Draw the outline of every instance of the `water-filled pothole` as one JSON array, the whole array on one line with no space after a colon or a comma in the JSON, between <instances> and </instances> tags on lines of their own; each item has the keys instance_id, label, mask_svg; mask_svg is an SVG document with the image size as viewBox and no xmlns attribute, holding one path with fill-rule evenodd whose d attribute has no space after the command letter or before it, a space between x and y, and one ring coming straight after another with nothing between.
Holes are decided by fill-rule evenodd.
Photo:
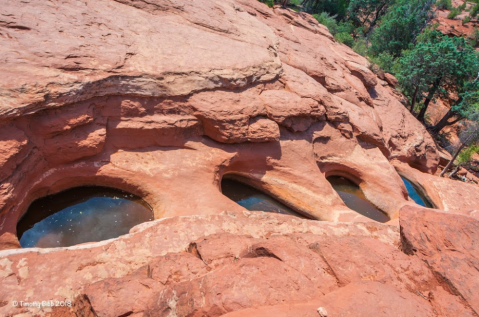
<instances>
[{"instance_id":1,"label":"water-filled pothole","mask_svg":"<svg viewBox=\"0 0 479 317\"><path fill-rule=\"evenodd\" d=\"M432 205L421 192L421 191L409 181L403 177L401 177L405 185L408 192L410 198L415 202L420 205L428 208L432 208Z\"/></svg>"},{"instance_id":2,"label":"water-filled pothole","mask_svg":"<svg viewBox=\"0 0 479 317\"><path fill-rule=\"evenodd\" d=\"M127 233L134 226L147 221L153 220L153 213L149 206L140 198L129 193L111 188L99 187L78 187L35 200L29 207L26 213L17 224L17 233L22 247L64 247L89 242L99 241L114 238Z\"/></svg>"},{"instance_id":3,"label":"water-filled pothole","mask_svg":"<svg viewBox=\"0 0 479 317\"><path fill-rule=\"evenodd\" d=\"M362 215L377 221L380 222L386 222L390 220L388 216L378 209L367 200L364 194L360 188L355 184L349 180L343 177L337 176L331 176L327 178L327 179L339 195L347 207L354 210Z\"/></svg>"},{"instance_id":4,"label":"water-filled pothole","mask_svg":"<svg viewBox=\"0 0 479 317\"><path fill-rule=\"evenodd\" d=\"M285 205L260 191L256 189L235 180L223 178L221 185L222 193L229 198L246 209L252 211L262 211L269 212L292 215L304 218L304 217Z\"/></svg>"}]
</instances>

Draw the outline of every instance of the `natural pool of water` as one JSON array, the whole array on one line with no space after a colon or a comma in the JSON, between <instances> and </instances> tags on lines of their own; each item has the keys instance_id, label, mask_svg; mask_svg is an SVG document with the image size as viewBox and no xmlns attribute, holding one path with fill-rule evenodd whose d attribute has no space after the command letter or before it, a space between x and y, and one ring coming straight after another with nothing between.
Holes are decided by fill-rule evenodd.
<instances>
[{"instance_id":1,"label":"natural pool of water","mask_svg":"<svg viewBox=\"0 0 479 317\"><path fill-rule=\"evenodd\" d=\"M377 221L380 222L386 222L390 220L388 216L384 213L378 209L367 200L364 194L360 188L355 184L347 179L343 177L337 176L332 176L327 178L328 180L339 195L347 207L354 210L362 215Z\"/></svg>"},{"instance_id":2,"label":"natural pool of water","mask_svg":"<svg viewBox=\"0 0 479 317\"><path fill-rule=\"evenodd\" d=\"M89 242L99 241L114 238L127 233L134 226L147 221L153 220L153 215L151 209L142 199L129 193L114 189L102 187L78 187L35 200L29 207L24 217L22 217L17 226L17 233L22 247L64 247Z\"/></svg>"},{"instance_id":3,"label":"natural pool of water","mask_svg":"<svg viewBox=\"0 0 479 317\"><path fill-rule=\"evenodd\" d=\"M254 188L237 181L229 179L223 179L221 183L222 193L229 198L248 210L255 211L262 211L269 212L292 215L304 218L304 216L302 216L280 202Z\"/></svg>"},{"instance_id":4,"label":"natural pool of water","mask_svg":"<svg viewBox=\"0 0 479 317\"><path fill-rule=\"evenodd\" d=\"M402 177L401 177L405 185L409 195L416 203L420 205L425 207L432 208L432 205L413 184L406 179Z\"/></svg>"}]
</instances>

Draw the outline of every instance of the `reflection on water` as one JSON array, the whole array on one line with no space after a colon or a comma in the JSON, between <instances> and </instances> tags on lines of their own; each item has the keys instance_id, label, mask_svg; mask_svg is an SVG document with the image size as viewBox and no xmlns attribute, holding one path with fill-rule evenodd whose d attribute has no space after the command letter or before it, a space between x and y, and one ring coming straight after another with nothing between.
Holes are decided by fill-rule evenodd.
<instances>
[{"instance_id":1,"label":"reflection on water","mask_svg":"<svg viewBox=\"0 0 479 317\"><path fill-rule=\"evenodd\" d=\"M17 226L17 232L22 247L65 247L87 242L99 241L114 238L128 233L130 229L136 225L153 219L152 211L146 203L138 197L122 191L103 187L78 187L38 199L31 204L25 215L19 222Z\"/></svg>"},{"instance_id":2,"label":"reflection on water","mask_svg":"<svg viewBox=\"0 0 479 317\"><path fill-rule=\"evenodd\" d=\"M402 177L401 177L405 185L409 195L414 201L415 202L420 205L425 207L432 208L432 206L430 203L414 185L406 179Z\"/></svg>"},{"instance_id":3,"label":"reflection on water","mask_svg":"<svg viewBox=\"0 0 479 317\"><path fill-rule=\"evenodd\" d=\"M248 210L253 211L261 211L292 215L304 218L303 216L297 213L290 208L281 203L269 196L254 188L237 181L229 179L223 179L221 183L222 193L229 198Z\"/></svg>"},{"instance_id":4,"label":"reflection on water","mask_svg":"<svg viewBox=\"0 0 479 317\"><path fill-rule=\"evenodd\" d=\"M332 176L327 178L328 180L344 202L346 206L362 215L377 221L380 222L386 222L390 220L388 216L379 210L367 200L364 194L360 188L355 184L347 179L343 177L336 176Z\"/></svg>"}]
</instances>

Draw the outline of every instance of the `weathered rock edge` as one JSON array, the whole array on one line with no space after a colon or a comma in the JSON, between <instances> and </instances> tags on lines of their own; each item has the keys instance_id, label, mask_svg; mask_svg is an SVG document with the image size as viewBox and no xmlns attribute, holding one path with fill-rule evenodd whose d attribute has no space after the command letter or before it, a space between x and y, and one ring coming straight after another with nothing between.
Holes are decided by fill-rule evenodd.
<instances>
[{"instance_id":1,"label":"weathered rock edge","mask_svg":"<svg viewBox=\"0 0 479 317\"><path fill-rule=\"evenodd\" d=\"M6 316L21 313L57 316L120 316L131 314L141 316L168 316L175 313L179 316L238 316L242 315L260 316L275 313L280 316L316 316L318 307L323 307L329 314L349 316L389 316L395 313L418 316L477 316L474 299L474 275L464 280L458 275L473 273L478 251L477 243L470 243L478 234L478 221L473 218L407 206L401 213L401 238L396 226L372 223L328 223L298 219L294 217L256 212L226 212L220 215L175 217L137 226L131 234L109 241L67 248L14 250L0 251L1 297L8 303L0 307L0 313ZM42 298L61 300L72 300L73 308L39 310L12 307L10 303L20 297L27 302ZM463 263L460 272L454 270L438 271L443 267L449 267L454 261ZM448 235L447 244L437 244L444 233ZM417 240L421 236L426 234L430 240ZM434 254L447 254L445 259ZM446 251L452 246L456 251Z\"/></svg>"}]
</instances>

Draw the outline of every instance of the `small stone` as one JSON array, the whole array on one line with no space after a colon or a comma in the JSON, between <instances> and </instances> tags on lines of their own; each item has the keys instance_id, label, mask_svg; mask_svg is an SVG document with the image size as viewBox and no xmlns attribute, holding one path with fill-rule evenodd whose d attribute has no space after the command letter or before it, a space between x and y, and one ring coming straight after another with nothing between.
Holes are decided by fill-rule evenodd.
<instances>
[{"instance_id":1,"label":"small stone","mask_svg":"<svg viewBox=\"0 0 479 317\"><path fill-rule=\"evenodd\" d=\"M317 310L320 316L323 317L327 317L328 315L328 314L325 308L323 307L319 307Z\"/></svg>"}]
</instances>

